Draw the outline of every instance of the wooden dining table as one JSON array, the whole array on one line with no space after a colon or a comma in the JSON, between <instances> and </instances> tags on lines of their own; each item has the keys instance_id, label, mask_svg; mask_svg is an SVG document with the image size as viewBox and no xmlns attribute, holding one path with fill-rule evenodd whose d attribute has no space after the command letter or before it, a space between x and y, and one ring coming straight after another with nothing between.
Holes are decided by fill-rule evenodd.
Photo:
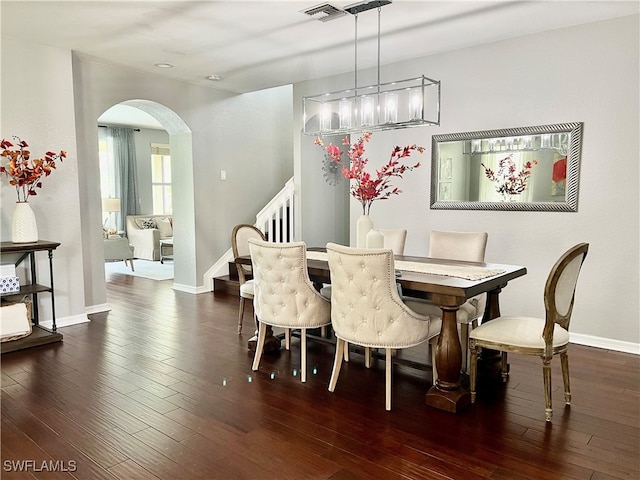
<instances>
[{"instance_id":1,"label":"wooden dining table","mask_svg":"<svg viewBox=\"0 0 640 480\"><path fill-rule=\"evenodd\" d=\"M512 280L527 274L526 267L504 264L461 262L414 256L405 256L395 255L396 281L401 285L404 296L425 299L439 306L442 312L442 327L435 359L438 376L436 383L426 392L425 403L439 409L455 413L459 411L469 403L470 397L468 390L461 385L462 350L458 335L456 313L460 306L468 299L487 292L487 301L481 323L489 321L500 316L499 299L500 292ZM309 248L307 262L310 280L318 286L331 283L329 266L323 248ZM237 263L251 264L250 255L235 259ZM487 356L485 360L492 361Z\"/></svg>"}]
</instances>

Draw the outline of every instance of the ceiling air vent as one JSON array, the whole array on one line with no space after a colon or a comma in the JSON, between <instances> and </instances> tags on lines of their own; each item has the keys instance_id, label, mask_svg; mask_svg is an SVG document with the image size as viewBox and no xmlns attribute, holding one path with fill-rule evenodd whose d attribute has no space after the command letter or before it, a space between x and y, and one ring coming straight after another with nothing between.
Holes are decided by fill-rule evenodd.
<instances>
[{"instance_id":1,"label":"ceiling air vent","mask_svg":"<svg viewBox=\"0 0 640 480\"><path fill-rule=\"evenodd\" d=\"M346 14L346 12L340 8L328 3L325 3L318 5L302 11L302 13L306 14L319 21L326 22L342 16Z\"/></svg>"}]
</instances>

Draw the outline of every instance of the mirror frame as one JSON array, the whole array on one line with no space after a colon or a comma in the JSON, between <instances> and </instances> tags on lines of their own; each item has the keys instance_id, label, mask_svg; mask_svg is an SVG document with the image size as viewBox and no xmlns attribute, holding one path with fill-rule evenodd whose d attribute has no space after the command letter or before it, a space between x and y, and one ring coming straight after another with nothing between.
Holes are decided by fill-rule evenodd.
<instances>
[{"instance_id":1,"label":"mirror frame","mask_svg":"<svg viewBox=\"0 0 640 480\"><path fill-rule=\"evenodd\" d=\"M580 169L583 122L574 122L537 126L481 131L436 135L432 135L431 197L430 208L434 210L488 210L577 212L578 203L579 169ZM510 202L454 201L448 201L438 200L438 183L440 167L439 159L440 143L456 141L465 141L489 139L496 137L505 137L550 134L569 133L570 137L567 155L567 173L565 197L565 202Z\"/></svg>"}]
</instances>

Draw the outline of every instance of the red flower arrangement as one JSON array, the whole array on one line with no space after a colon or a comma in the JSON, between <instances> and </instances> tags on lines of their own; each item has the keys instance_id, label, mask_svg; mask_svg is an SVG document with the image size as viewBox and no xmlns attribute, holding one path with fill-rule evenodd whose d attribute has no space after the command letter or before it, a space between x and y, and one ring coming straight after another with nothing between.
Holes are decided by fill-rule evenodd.
<instances>
[{"instance_id":1,"label":"red flower arrangement","mask_svg":"<svg viewBox=\"0 0 640 480\"><path fill-rule=\"evenodd\" d=\"M49 176L56 167L56 161L67 157L65 150L58 153L50 151L46 152L44 158L30 159L30 153L29 146L26 141L22 140L18 136L13 136L13 140L17 142L17 149L11 149L15 146L4 138L0 144L2 151L0 155L9 159L8 167L0 166L0 173L4 173L9 179L9 184L15 187L17 195L18 202L28 202L28 197L37 195L36 188L42 188L41 176Z\"/></svg>"},{"instance_id":2,"label":"red flower arrangement","mask_svg":"<svg viewBox=\"0 0 640 480\"><path fill-rule=\"evenodd\" d=\"M538 164L538 160L527 161L520 171L516 173L516 166L512 154L498 161L498 169L496 173L482 162L481 164L485 171L486 177L491 181L496 183L495 190L504 196L519 194L525 191L527 185L527 181L531 175L533 170Z\"/></svg>"},{"instance_id":3,"label":"red flower arrangement","mask_svg":"<svg viewBox=\"0 0 640 480\"><path fill-rule=\"evenodd\" d=\"M364 132L357 142L351 145L347 136L343 140L343 145L350 145L348 156L350 162L348 167L342 161L342 152L339 147L331 144L325 147L321 138L316 138L315 144L321 146L329 155L331 161L342 166L342 174L346 179L355 180L350 189L351 195L361 203L363 208L363 214L369 214L372 201L388 199L391 195L401 194L402 190L392 186L390 181L393 176L401 178L404 173L420 166L420 161L411 167L400 163L399 159L409 157L414 150L422 153L425 148L415 145L408 145L404 147L395 146L392 150L389 161L380 170L376 170L375 177L364 170L369 160L364 157L365 151L364 143L368 142L373 134L369 132Z\"/></svg>"}]
</instances>

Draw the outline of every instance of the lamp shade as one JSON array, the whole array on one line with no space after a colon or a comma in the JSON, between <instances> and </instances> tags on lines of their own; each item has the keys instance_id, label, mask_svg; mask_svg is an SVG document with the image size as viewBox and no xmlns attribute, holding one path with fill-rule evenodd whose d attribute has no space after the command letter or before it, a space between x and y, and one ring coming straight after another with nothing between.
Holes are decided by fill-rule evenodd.
<instances>
[{"instance_id":1,"label":"lamp shade","mask_svg":"<svg viewBox=\"0 0 640 480\"><path fill-rule=\"evenodd\" d=\"M102 198L102 212L119 212L121 208L121 203L119 198L114 198L108 197L110 198Z\"/></svg>"}]
</instances>

